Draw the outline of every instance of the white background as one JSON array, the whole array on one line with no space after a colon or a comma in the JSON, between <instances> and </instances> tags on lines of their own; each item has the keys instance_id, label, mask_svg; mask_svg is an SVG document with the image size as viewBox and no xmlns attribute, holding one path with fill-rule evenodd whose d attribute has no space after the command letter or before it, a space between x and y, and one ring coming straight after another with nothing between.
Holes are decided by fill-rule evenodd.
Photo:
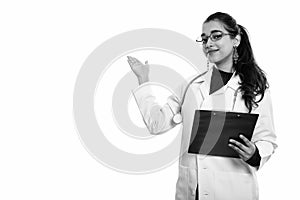
<instances>
[{"instance_id":1,"label":"white background","mask_svg":"<svg viewBox=\"0 0 300 200\"><path fill-rule=\"evenodd\" d=\"M174 199L177 174L177 163L159 172L145 175L134 175L122 174L105 167L99 163L85 150L76 132L72 111L73 91L76 77L84 61L91 52L103 42L113 36L129 30L141 28L161 28L173 30L195 39L201 32L201 25L207 16L217 11L228 12L249 30L254 53L259 64L267 73L271 87L275 120L279 146L276 153L258 174L261 199L295 199L298 195L299 164L298 160L299 134L299 104L296 85L299 78L299 22L295 20L300 18L296 1L207 1L176 1L172 0L130 1L13 1L0 2L0 103L0 199L150 199Z\"/></svg>"}]
</instances>

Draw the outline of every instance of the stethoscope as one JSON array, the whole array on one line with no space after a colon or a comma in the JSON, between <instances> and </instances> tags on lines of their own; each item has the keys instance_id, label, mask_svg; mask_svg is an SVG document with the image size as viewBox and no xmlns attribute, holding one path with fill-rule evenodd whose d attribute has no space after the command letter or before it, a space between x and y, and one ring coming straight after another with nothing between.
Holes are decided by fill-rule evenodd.
<instances>
[{"instance_id":1,"label":"stethoscope","mask_svg":"<svg viewBox=\"0 0 300 200\"><path fill-rule=\"evenodd\" d=\"M182 101L178 103L180 104L179 110L176 114L172 111L174 115L173 118L173 122L177 124L181 123L183 119L181 113L182 107L188 90L191 84L196 80L201 77L205 75L209 70L208 70L204 72L192 79L185 88L182 99ZM236 102L237 96L239 89L235 90L232 109L233 111Z\"/></svg>"}]
</instances>

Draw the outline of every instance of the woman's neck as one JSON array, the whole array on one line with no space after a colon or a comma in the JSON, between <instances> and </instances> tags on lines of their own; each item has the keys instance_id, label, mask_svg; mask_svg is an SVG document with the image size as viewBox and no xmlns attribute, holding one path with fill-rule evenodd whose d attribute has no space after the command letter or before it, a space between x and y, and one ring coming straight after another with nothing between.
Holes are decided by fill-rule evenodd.
<instances>
[{"instance_id":1,"label":"woman's neck","mask_svg":"<svg viewBox=\"0 0 300 200\"><path fill-rule=\"evenodd\" d=\"M228 60L224 62L224 61L221 63L215 63L216 67L220 70L226 72L233 73L234 69L233 68L233 64L232 59L226 59Z\"/></svg>"}]
</instances>

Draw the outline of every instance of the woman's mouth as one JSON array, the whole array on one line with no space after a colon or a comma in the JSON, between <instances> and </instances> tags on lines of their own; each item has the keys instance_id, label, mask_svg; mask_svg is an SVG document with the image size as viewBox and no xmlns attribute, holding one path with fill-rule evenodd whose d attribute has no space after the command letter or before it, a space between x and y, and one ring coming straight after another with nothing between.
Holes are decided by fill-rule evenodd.
<instances>
[{"instance_id":1,"label":"woman's mouth","mask_svg":"<svg viewBox=\"0 0 300 200\"><path fill-rule=\"evenodd\" d=\"M212 54L218 51L219 50L210 50L206 52L208 53L207 54L211 55Z\"/></svg>"}]
</instances>

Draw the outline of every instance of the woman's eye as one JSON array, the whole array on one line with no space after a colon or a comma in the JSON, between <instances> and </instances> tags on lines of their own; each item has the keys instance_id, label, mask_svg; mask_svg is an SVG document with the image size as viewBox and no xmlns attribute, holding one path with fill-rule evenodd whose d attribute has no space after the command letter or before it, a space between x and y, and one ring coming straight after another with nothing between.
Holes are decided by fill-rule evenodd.
<instances>
[{"instance_id":1,"label":"woman's eye","mask_svg":"<svg viewBox=\"0 0 300 200\"><path fill-rule=\"evenodd\" d=\"M215 40L220 40L222 38L222 34L216 34L212 35L212 40L217 41Z\"/></svg>"}]
</instances>

